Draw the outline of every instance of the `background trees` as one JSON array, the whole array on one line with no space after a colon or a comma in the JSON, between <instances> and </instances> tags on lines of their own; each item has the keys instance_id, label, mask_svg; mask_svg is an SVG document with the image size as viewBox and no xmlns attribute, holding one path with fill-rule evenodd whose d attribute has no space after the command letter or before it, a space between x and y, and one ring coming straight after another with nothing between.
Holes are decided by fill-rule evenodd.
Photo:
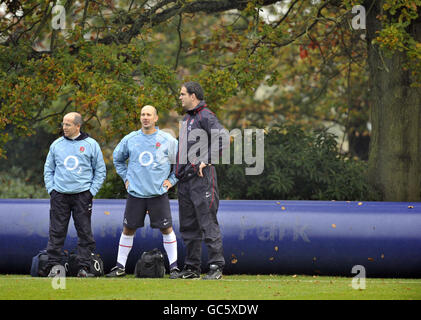
<instances>
[{"instance_id":1,"label":"background trees","mask_svg":"<svg viewBox=\"0 0 421 320\"><path fill-rule=\"evenodd\" d=\"M340 135L336 141L340 153L363 160L369 159L368 174L372 188L378 189L381 200L419 200L421 196L419 112L420 102L420 61L419 0L385 1L320 1L316 0L292 1L156 0L150 1L140 0L74 1L61 1L66 11L66 30L54 30L51 25L53 7L49 1L2 1L3 14L0 20L0 154L3 158L0 168L4 170L13 166L21 168L33 158L22 160L22 154L16 146L28 141L40 147L39 154L46 154L44 140L51 142L59 133L58 125L64 113L75 109L83 114L88 132L101 142L109 171L109 186L119 182L111 165L111 150L124 134L139 127L139 107L153 103L160 111L161 127L170 127L177 133L180 108L177 99L180 83L192 79L200 81L205 89L207 102L229 128L259 127L269 130L272 126L295 124L314 137L313 129L327 128ZM352 7L362 3L367 11L367 31L351 28ZM23 179L34 179L43 185L39 170L23 169ZM363 164L360 170L362 182L366 172ZM279 193L280 197L297 197L287 193ZM279 174L273 179L281 179L282 166ZM371 136L370 155L367 150Z\"/></svg>"},{"instance_id":2,"label":"background trees","mask_svg":"<svg viewBox=\"0 0 421 320\"><path fill-rule=\"evenodd\" d=\"M420 1L376 1L371 5L372 9L367 17L368 63L370 78L371 121L373 126L372 141L370 149L369 170L370 183L381 191L385 199L417 201L421 198L420 184L421 180L421 83L420 65L421 61L421 34Z\"/></svg>"}]
</instances>

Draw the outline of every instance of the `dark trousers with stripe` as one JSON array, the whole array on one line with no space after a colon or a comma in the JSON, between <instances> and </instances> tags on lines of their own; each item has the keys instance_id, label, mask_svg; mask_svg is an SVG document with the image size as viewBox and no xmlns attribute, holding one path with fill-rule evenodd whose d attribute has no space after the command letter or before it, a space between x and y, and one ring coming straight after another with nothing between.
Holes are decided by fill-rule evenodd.
<instances>
[{"instance_id":1,"label":"dark trousers with stripe","mask_svg":"<svg viewBox=\"0 0 421 320\"><path fill-rule=\"evenodd\" d=\"M61 256L62 250L67 234L70 217L73 216L74 223L78 238L77 255L77 261L81 269L83 267L89 270L91 253L95 251L95 241L93 235L91 226L92 204L92 195L88 189L87 191L75 194L65 194L54 191L51 192L50 205L50 214L49 239L47 247L48 261L47 267L49 268L57 264L61 264Z\"/></svg>"},{"instance_id":2,"label":"dark trousers with stripe","mask_svg":"<svg viewBox=\"0 0 421 320\"><path fill-rule=\"evenodd\" d=\"M178 183L178 196L179 210L180 232L186 248L186 254L185 265L199 272L201 271L201 263L202 241L204 241L206 245L208 253L208 265L214 264L223 268L225 264L223 253L222 237L217 219L217 213L219 205L219 198L216 171L214 166L208 166L203 169L203 177L195 176L187 181Z\"/></svg>"}]
</instances>

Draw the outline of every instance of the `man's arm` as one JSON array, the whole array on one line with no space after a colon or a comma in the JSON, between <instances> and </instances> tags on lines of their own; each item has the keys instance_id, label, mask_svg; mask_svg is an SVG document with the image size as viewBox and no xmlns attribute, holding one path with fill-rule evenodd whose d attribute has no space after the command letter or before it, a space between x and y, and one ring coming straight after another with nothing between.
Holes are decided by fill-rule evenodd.
<instances>
[{"instance_id":1,"label":"man's arm","mask_svg":"<svg viewBox=\"0 0 421 320\"><path fill-rule=\"evenodd\" d=\"M49 153L48 153L44 167L44 180L46 189L49 194L53 191L54 187L54 176L55 170L56 164L55 166L54 152L53 147L50 147Z\"/></svg>"},{"instance_id":2,"label":"man's arm","mask_svg":"<svg viewBox=\"0 0 421 320\"><path fill-rule=\"evenodd\" d=\"M92 160L92 165L94 173L94 175L91 186L90 191L93 196L95 196L101 187L105 179L106 175L106 168L102 152L98 143L96 142L95 141L94 148L94 152Z\"/></svg>"},{"instance_id":3,"label":"man's arm","mask_svg":"<svg viewBox=\"0 0 421 320\"><path fill-rule=\"evenodd\" d=\"M229 136L227 131L220 123L216 116L209 110L206 116L206 120L204 124L204 128L206 131L210 140L210 149L208 155L208 162L209 164L218 159L218 164L220 158L222 154L222 150L228 146L229 148ZM228 140L228 144L224 143Z\"/></svg>"},{"instance_id":4,"label":"man's arm","mask_svg":"<svg viewBox=\"0 0 421 320\"><path fill-rule=\"evenodd\" d=\"M128 159L129 155L127 145L127 139L123 138L117 146L113 152L113 162L116 169L117 174L123 179L124 183L126 183L127 167L126 160Z\"/></svg>"},{"instance_id":5,"label":"man's arm","mask_svg":"<svg viewBox=\"0 0 421 320\"><path fill-rule=\"evenodd\" d=\"M228 138L228 145L229 147L229 135L226 137L224 136L227 132L225 128L221 125L219 121L213 112L207 110L205 121L203 123L203 127L206 131L210 140L210 148L208 151L208 159L207 163L201 162L198 169L198 175L203 178L203 174L202 172L203 168L210 164L217 159L219 164L219 159L222 154L222 150L227 147L226 143L224 143L224 138Z\"/></svg>"},{"instance_id":6,"label":"man's arm","mask_svg":"<svg viewBox=\"0 0 421 320\"><path fill-rule=\"evenodd\" d=\"M175 168L176 160L178 149L178 142L176 139L172 138L173 139L169 139L169 149L168 147L169 158L171 166L171 171L169 176L167 180L165 181L169 181L173 187L178 181L178 180L175 175Z\"/></svg>"}]
</instances>

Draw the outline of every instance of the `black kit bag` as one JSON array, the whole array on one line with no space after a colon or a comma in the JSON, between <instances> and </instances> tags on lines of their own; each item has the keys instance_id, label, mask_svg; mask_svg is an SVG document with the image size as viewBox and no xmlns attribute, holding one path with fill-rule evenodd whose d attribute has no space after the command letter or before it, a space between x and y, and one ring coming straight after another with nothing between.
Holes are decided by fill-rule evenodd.
<instances>
[{"instance_id":1,"label":"black kit bag","mask_svg":"<svg viewBox=\"0 0 421 320\"><path fill-rule=\"evenodd\" d=\"M89 270L86 270L90 273L94 274L95 277L99 277L104 276L104 266L103 261L99 254L95 253L91 253L90 266ZM69 276L73 276L73 277L77 276L79 269L79 265L77 259L77 255L75 252L71 252L69 256Z\"/></svg>"},{"instance_id":2,"label":"black kit bag","mask_svg":"<svg viewBox=\"0 0 421 320\"><path fill-rule=\"evenodd\" d=\"M43 250L42 250L36 255L32 258L32 261L30 275L33 277L46 277L48 274L49 270L46 269L46 268L48 261L48 257L47 250L45 249ZM65 269L66 273L68 273L69 269L69 255L67 251L63 251L62 254L61 264Z\"/></svg>"},{"instance_id":3,"label":"black kit bag","mask_svg":"<svg viewBox=\"0 0 421 320\"><path fill-rule=\"evenodd\" d=\"M143 253L141 257L136 264L134 273L135 277L142 278L163 278L165 274L164 256L161 251L156 248L152 250Z\"/></svg>"},{"instance_id":4,"label":"black kit bag","mask_svg":"<svg viewBox=\"0 0 421 320\"><path fill-rule=\"evenodd\" d=\"M104 276L104 264L102 259L99 254L95 253L92 253L91 256L91 263L90 272L94 274L97 278L98 277Z\"/></svg>"}]
</instances>

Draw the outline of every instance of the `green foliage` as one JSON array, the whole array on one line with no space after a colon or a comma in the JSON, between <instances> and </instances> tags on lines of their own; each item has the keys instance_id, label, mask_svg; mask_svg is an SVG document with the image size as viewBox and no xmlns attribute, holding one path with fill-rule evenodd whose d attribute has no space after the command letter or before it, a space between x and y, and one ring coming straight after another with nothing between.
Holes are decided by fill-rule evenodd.
<instances>
[{"instance_id":1,"label":"green foliage","mask_svg":"<svg viewBox=\"0 0 421 320\"><path fill-rule=\"evenodd\" d=\"M10 168L13 167L20 168L19 172L19 176L14 176L25 180L27 184L44 185L44 179L43 174L44 164L51 144L59 135L48 133L45 128L40 127L35 129L35 134L28 137L16 137L8 142L5 146L5 149L7 153L7 159L0 159L0 172L9 172Z\"/></svg>"},{"instance_id":2,"label":"green foliage","mask_svg":"<svg viewBox=\"0 0 421 320\"><path fill-rule=\"evenodd\" d=\"M182 82L192 80L200 81L205 90L205 98L212 110L218 114L227 128L270 127L283 121L303 125L309 130L317 126L336 124L344 128L349 139L368 136L369 93L366 42L349 25L351 7L356 4L365 4L368 13L370 1L347 0L343 1L282 1L260 0L231 2L235 7L226 6L229 1L176 0L140 1L118 0L96 1L65 1L67 30L51 30L51 1L44 0L4 1L8 13L0 16L0 158L6 158L6 143L19 137L33 135L40 124L50 133L58 134L57 127L63 115L71 110L81 112L85 122L85 129L102 145L106 164L111 167L111 152L117 141L130 131L139 129L139 110L146 104L155 105L159 111L180 110L177 100L179 87ZM382 24L375 40L385 54L404 51L409 59L401 65L413 76L411 85L419 85L421 72L421 45L414 35L419 19L420 0L382 0L382 11L376 17ZM299 197L294 188L306 188L292 178L291 173L270 165L272 160L268 160L265 175L269 167L274 174L270 181L276 194ZM118 178L111 175L107 180L103 196L118 197L122 195ZM240 177L238 167L233 165L227 173L239 179L256 179L252 195L266 189L267 180L257 183L259 177ZM302 197L341 198L341 190L314 189ZM339 163L348 163L342 174L352 175L349 168L365 171L352 161L340 156ZM314 178L318 185L324 185L324 178L303 165L303 170ZM257 88L271 89L261 99L257 99ZM271 12L271 22L263 18L262 9ZM336 186L341 186L340 182L329 180Z\"/></svg>"},{"instance_id":3,"label":"green foliage","mask_svg":"<svg viewBox=\"0 0 421 320\"><path fill-rule=\"evenodd\" d=\"M50 198L44 186L42 185L31 182L29 177L25 175L22 169L15 167L11 167L8 171L4 171L0 173L0 198Z\"/></svg>"},{"instance_id":4,"label":"green foliage","mask_svg":"<svg viewBox=\"0 0 421 320\"><path fill-rule=\"evenodd\" d=\"M364 162L348 158L337 151L337 143L334 136L325 130L319 130L310 135L296 126L280 126L269 131L265 137L265 158L263 174L255 176L245 174L246 165L221 165L217 166L221 199L280 199L289 200L293 199L302 200L377 200L377 194L371 190L365 178L367 167Z\"/></svg>"},{"instance_id":5,"label":"green foliage","mask_svg":"<svg viewBox=\"0 0 421 320\"><path fill-rule=\"evenodd\" d=\"M105 180L101 188L98 192L95 198L110 199L123 199L127 197L127 193L123 182L121 178L117 174L114 168L107 168L107 175Z\"/></svg>"},{"instance_id":6,"label":"green foliage","mask_svg":"<svg viewBox=\"0 0 421 320\"><path fill-rule=\"evenodd\" d=\"M374 43L378 43L381 48L386 49L385 53L392 56L395 51L405 52L409 60L404 64L403 68L407 70L411 70L411 74L413 78L412 86L421 87L421 44L419 40L414 37L416 27L410 27L418 19L421 6L421 0L385 0L383 5L384 13L378 18L383 24L383 28L378 33L378 37L374 39Z\"/></svg>"}]
</instances>

